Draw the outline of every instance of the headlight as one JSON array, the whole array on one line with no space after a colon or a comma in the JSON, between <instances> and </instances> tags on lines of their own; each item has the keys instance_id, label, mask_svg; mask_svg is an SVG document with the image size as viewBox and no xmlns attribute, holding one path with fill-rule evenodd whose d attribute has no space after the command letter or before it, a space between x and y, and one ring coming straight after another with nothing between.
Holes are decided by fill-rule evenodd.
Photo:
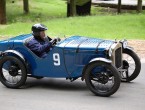
<instances>
[{"instance_id":1,"label":"headlight","mask_svg":"<svg viewBox=\"0 0 145 110\"><path fill-rule=\"evenodd\" d=\"M126 48L128 44L127 40L126 39L123 43L123 48Z\"/></svg>"},{"instance_id":2,"label":"headlight","mask_svg":"<svg viewBox=\"0 0 145 110\"><path fill-rule=\"evenodd\" d=\"M122 47L125 48L129 45L128 44L127 40L123 40L119 42L123 43L122 44Z\"/></svg>"}]
</instances>

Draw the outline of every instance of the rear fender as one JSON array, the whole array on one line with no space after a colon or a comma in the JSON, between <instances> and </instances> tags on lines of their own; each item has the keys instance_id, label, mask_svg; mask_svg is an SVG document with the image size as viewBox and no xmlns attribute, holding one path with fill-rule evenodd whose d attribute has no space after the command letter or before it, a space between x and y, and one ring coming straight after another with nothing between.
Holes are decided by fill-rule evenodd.
<instances>
[{"instance_id":1,"label":"rear fender","mask_svg":"<svg viewBox=\"0 0 145 110\"><path fill-rule=\"evenodd\" d=\"M25 59L21 53L15 50L7 50L3 52L3 55L13 55L19 57L24 63L25 61Z\"/></svg>"},{"instance_id":2,"label":"rear fender","mask_svg":"<svg viewBox=\"0 0 145 110\"><path fill-rule=\"evenodd\" d=\"M84 67L82 75L82 82L84 80L85 76L85 72L88 66L92 63L102 61L100 62L110 63L111 65L112 61L111 60L104 58L95 58L91 59L89 63Z\"/></svg>"},{"instance_id":3,"label":"rear fender","mask_svg":"<svg viewBox=\"0 0 145 110\"><path fill-rule=\"evenodd\" d=\"M0 52L1 59L2 58L6 56L13 56L17 57L21 62L22 60L22 62L24 65L26 69L27 73L30 73L30 70L28 64L25 59L23 55L19 52L15 50L7 50L3 52Z\"/></svg>"}]
</instances>

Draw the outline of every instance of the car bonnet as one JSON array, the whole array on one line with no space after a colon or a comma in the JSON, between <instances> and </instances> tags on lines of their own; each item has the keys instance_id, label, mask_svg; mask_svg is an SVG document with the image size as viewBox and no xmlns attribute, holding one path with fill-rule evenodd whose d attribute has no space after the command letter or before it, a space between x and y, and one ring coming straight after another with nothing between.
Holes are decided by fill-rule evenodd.
<instances>
[{"instance_id":1,"label":"car bonnet","mask_svg":"<svg viewBox=\"0 0 145 110\"><path fill-rule=\"evenodd\" d=\"M109 40L105 40L101 39L93 38L78 36L73 36L69 38L68 38L61 42L60 42L59 46L64 48L66 50L77 50L75 51L87 50L94 51L103 50L111 46L114 42L114 41Z\"/></svg>"},{"instance_id":2,"label":"car bonnet","mask_svg":"<svg viewBox=\"0 0 145 110\"><path fill-rule=\"evenodd\" d=\"M64 47L66 50L71 49L78 51L85 50L94 50L92 51L97 50L95 51L99 50L102 50L103 48L103 50L111 46L114 42L115 41L107 40L99 39L95 38L91 38L79 36L73 36L71 37L66 39L59 44L60 47Z\"/></svg>"}]
</instances>

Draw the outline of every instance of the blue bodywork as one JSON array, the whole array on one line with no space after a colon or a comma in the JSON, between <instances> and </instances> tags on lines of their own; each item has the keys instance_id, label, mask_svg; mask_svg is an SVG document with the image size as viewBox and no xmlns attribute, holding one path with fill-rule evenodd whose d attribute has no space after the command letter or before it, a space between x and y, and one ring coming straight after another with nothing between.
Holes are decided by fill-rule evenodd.
<instances>
[{"instance_id":1,"label":"blue bodywork","mask_svg":"<svg viewBox=\"0 0 145 110\"><path fill-rule=\"evenodd\" d=\"M48 52L48 56L45 58L40 58L34 54L31 50L26 47L26 43L32 36L32 34L25 34L27 35L22 35L11 38L7 40L0 41L0 51L12 50L16 50L17 52L21 53L24 58L26 63L28 66L29 73L27 74L30 74L34 76L53 77L62 78L60 77L71 78L77 78L82 76L83 69L84 69L87 64L89 64L90 61L95 58L107 58L106 51L107 48L111 46L114 42L114 41L109 40L105 40L93 38L84 37L80 36L73 36L65 39L59 42Z\"/></svg>"}]
</instances>

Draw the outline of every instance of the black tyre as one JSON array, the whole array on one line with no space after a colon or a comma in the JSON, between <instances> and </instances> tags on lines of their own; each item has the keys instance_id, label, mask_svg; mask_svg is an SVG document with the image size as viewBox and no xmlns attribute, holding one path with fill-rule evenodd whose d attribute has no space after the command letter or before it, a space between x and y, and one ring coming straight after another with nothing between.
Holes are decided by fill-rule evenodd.
<instances>
[{"instance_id":1,"label":"black tyre","mask_svg":"<svg viewBox=\"0 0 145 110\"><path fill-rule=\"evenodd\" d=\"M126 70L124 73L123 71L121 75L122 79L120 80L127 82L134 80L139 74L141 69L141 63L139 58L135 52L129 49L124 49L123 52L123 69L127 69Z\"/></svg>"},{"instance_id":2,"label":"black tyre","mask_svg":"<svg viewBox=\"0 0 145 110\"><path fill-rule=\"evenodd\" d=\"M115 93L118 89L120 85L120 77L119 73L115 67L110 64L104 62L98 61L100 62L94 62L90 64L89 65L86 70L85 73L85 81L87 86L90 90L91 91L96 95L99 96L107 97Z\"/></svg>"},{"instance_id":3,"label":"black tyre","mask_svg":"<svg viewBox=\"0 0 145 110\"><path fill-rule=\"evenodd\" d=\"M4 85L9 88L19 88L23 85L25 84L27 77L26 68L23 62L17 58L13 56L4 56L4 57L0 59L0 80L2 83Z\"/></svg>"}]
</instances>

